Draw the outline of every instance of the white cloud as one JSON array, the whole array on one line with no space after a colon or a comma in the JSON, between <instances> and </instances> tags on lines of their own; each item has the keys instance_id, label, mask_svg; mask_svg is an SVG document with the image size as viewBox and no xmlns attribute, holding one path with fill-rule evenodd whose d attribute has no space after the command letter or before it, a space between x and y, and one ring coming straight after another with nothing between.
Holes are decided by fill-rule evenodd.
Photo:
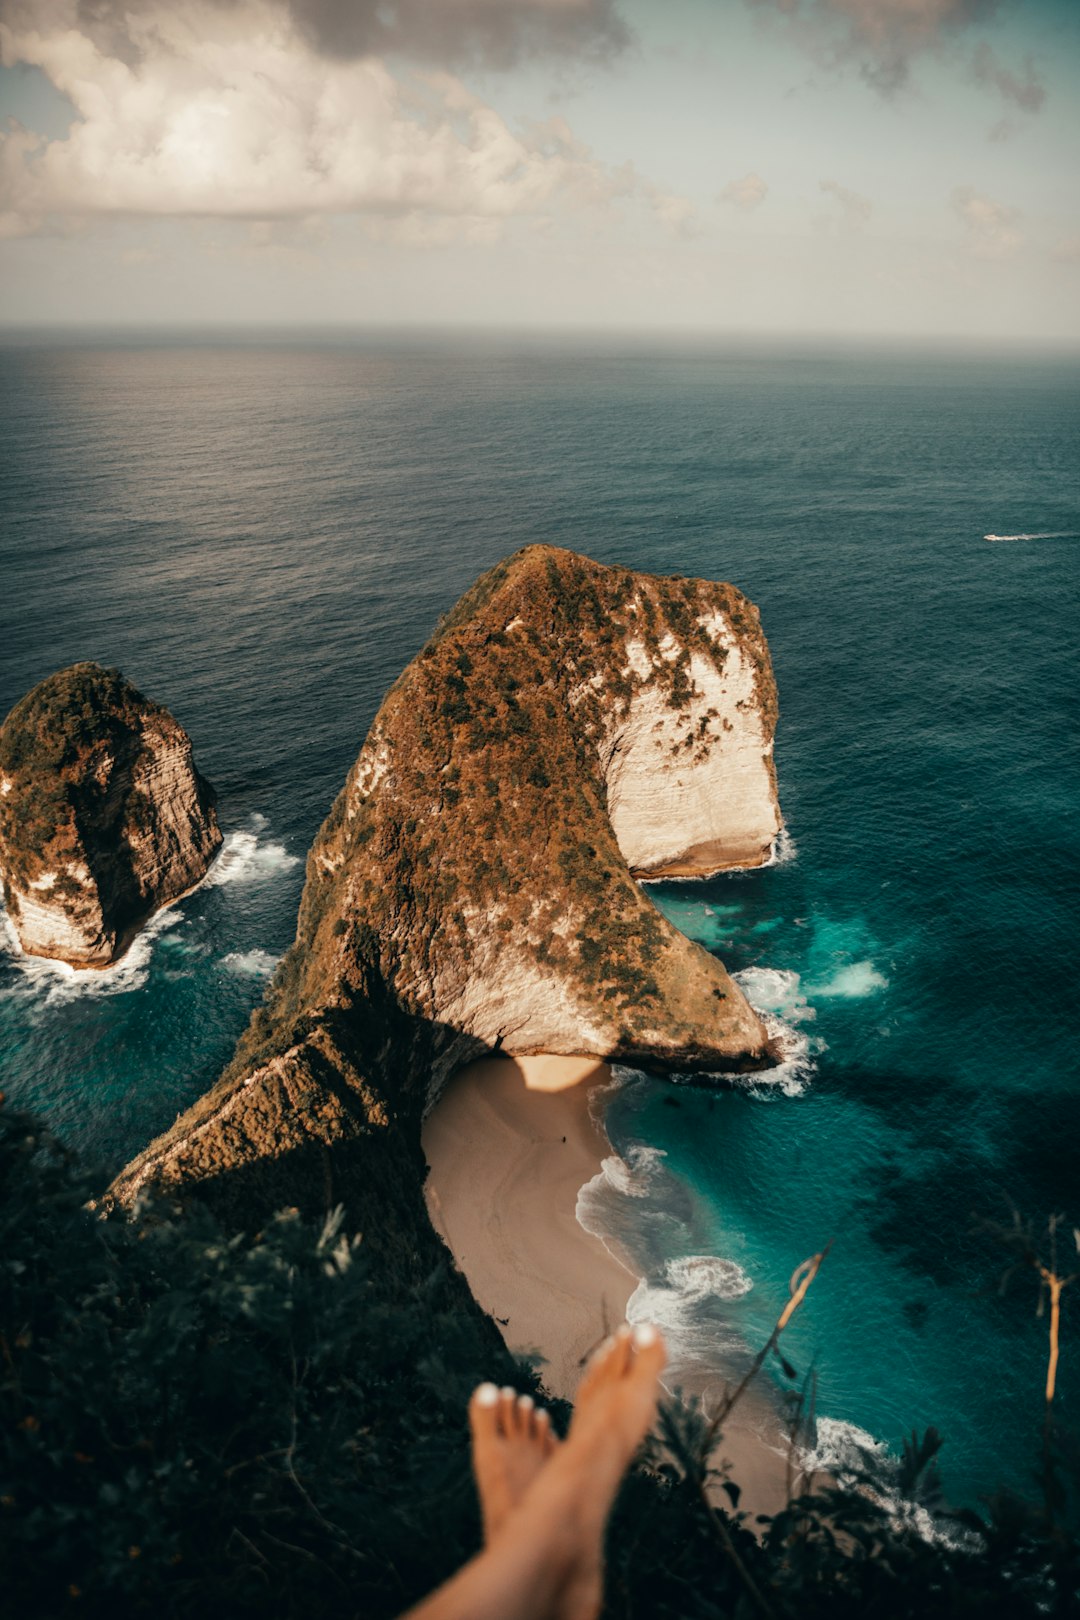
<instances>
[{"instance_id":1,"label":"white cloud","mask_svg":"<svg viewBox=\"0 0 1080 1620\"><path fill-rule=\"evenodd\" d=\"M950 201L953 210L966 227L973 250L980 258L1004 258L1021 245L1023 238L1015 227L1020 216L1017 209L1000 204L968 187L958 187L953 190Z\"/></svg>"},{"instance_id":2,"label":"white cloud","mask_svg":"<svg viewBox=\"0 0 1080 1620\"><path fill-rule=\"evenodd\" d=\"M730 204L743 212L750 213L757 209L767 195L768 187L762 177L755 172L749 172L740 179L729 182L719 194L719 199Z\"/></svg>"},{"instance_id":3,"label":"white cloud","mask_svg":"<svg viewBox=\"0 0 1080 1620\"><path fill-rule=\"evenodd\" d=\"M71 101L78 116L66 138L40 141L18 126L0 137L0 233L40 230L46 223L105 215L235 216L264 219L353 212L415 221L428 216L460 219L474 237L510 215L543 212L557 199L570 206L608 204L615 196L638 195L673 229L685 229L687 204L640 181L628 190L624 174L594 159L560 120L537 133L515 132L496 110L447 73L433 72L400 82L378 58L327 59L300 33L284 0L241 0L230 8L205 0L176 9L165 0L151 0L126 17L121 42L108 45L75 27L78 0L54 0L50 6L15 9L0 27L0 53L5 64L36 64ZM414 222L401 228L419 239L424 233Z\"/></svg>"},{"instance_id":4,"label":"white cloud","mask_svg":"<svg viewBox=\"0 0 1080 1620\"><path fill-rule=\"evenodd\" d=\"M832 196L839 205L843 222L856 229L866 224L873 212L873 205L870 199L850 189L831 179L823 179L820 183L820 190L824 193Z\"/></svg>"}]
</instances>

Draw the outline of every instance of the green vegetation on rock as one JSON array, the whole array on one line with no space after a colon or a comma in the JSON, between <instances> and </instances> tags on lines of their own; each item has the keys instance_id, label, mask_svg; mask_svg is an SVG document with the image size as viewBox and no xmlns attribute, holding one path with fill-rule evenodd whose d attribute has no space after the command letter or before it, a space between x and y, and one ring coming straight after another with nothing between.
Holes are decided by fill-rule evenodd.
<instances>
[{"instance_id":1,"label":"green vegetation on rock","mask_svg":"<svg viewBox=\"0 0 1080 1620\"><path fill-rule=\"evenodd\" d=\"M30 1620L80 1615L100 1620L340 1620L392 1620L476 1552L481 1534L469 1466L465 1402L482 1377L536 1391L534 1374L513 1362L433 1234L415 1219L415 1180L378 1174L341 1209L305 1221L293 1209L225 1229L202 1207L146 1202L129 1218L100 1219L86 1205L97 1185L33 1120L0 1112L0 1565L5 1612ZM1052 1439L1052 1508L997 1496L979 1513L947 1514L935 1481L936 1436L912 1438L897 1478L880 1479L870 1458L864 1479L798 1502L755 1534L738 1513L737 1482L729 1481L729 1511L705 1509L700 1488L724 1449L709 1451L701 1412L669 1408L648 1469L627 1480L608 1539L607 1617L620 1620L907 1620L1034 1620L1073 1614L1080 1576L1075 1473L1061 1437Z\"/></svg>"},{"instance_id":2,"label":"green vegetation on rock","mask_svg":"<svg viewBox=\"0 0 1080 1620\"><path fill-rule=\"evenodd\" d=\"M149 915L200 880L221 841L211 789L195 768L188 737L167 710L145 698L115 670L84 661L45 679L15 706L0 729L0 859L7 905L25 950L69 961L78 966L102 966L115 959Z\"/></svg>"}]
</instances>

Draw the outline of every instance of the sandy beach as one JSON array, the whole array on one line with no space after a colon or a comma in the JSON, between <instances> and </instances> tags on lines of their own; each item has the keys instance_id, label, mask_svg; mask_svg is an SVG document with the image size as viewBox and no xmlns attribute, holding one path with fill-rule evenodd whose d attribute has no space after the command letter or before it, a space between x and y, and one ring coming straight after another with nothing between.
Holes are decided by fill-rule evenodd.
<instances>
[{"instance_id":1,"label":"sandy beach","mask_svg":"<svg viewBox=\"0 0 1080 1620\"><path fill-rule=\"evenodd\" d=\"M478 1302L498 1323L512 1353L533 1360L550 1394L572 1400L585 1358L623 1319L639 1279L575 1219L578 1193L613 1149L589 1113L591 1091L610 1082L610 1068L593 1058L541 1057L484 1060L465 1067L454 1077L424 1125L423 1143L430 1170L426 1191L432 1221L452 1251ZM787 1498L787 1472L777 1408L766 1389L754 1387L726 1426L720 1452L743 1491L741 1505L753 1514L777 1512ZM711 1392L718 1389L715 1374L708 1379Z\"/></svg>"},{"instance_id":2,"label":"sandy beach","mask_svg":"<svg viewBox=\"0 0 1080 1620\"><path fill-rule=\"evenodd\" d=\"M576 1222L577 1192L599 1169L602 1156L611 1149L590 1118L588 1103L592 1088L610 1082L610 1070L595 1059L491 1059L466 1066L452 1080L424 1126L423 1145L431 1170L425 1190L433 1222L447 1242L481 1306L496 1319L512 1352L536 1360L545 1387L555 1396L571 1399L589 1351L622 1321L637 1279Z\"/></svg>"}]
</instances>

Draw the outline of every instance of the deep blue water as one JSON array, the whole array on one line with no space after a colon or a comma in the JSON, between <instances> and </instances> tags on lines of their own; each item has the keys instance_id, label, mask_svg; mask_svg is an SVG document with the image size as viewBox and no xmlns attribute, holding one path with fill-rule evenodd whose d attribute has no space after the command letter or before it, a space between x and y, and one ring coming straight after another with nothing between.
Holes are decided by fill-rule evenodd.
<instances>
[{"instance_id":1,"label":"deep blue water","mask_svg":"<svg viewBox=\"0 0 1080 1620\"><path fill-rule=\"evenodd\" d=\"M612 1099L608 1126L644 1197L607 1194L607 1219L638 1246L652 1307L693 1333L760 1341L781 1303L794 1265L831 1238L835 1246L789 1339L795 1361L819 1369L819 1411L895 1444L908 1428L934 1421L946 1434L945 1481L958 1496L1026 1478L1037 1452L1045 1342L1030 1287L997 1299L998 1256L971 1228L972 1215L1080 1213L1076 998L1080 878L1075 684L1078 655L1080 365L1038 359L771 352L327 339L315 342L21 344L0 349L0 714L48 672L82 657L115 664L188 727L231 836L218 878L168 915L119 972L86 980L0 958L3 1087L108 1166L118 1166L214 1080L293 930L306 851L390 682L477 573L520 545L543 539L636 567L732 579L760 605L782 696L776 759L795 858L758 873L652 891L671 916L717 951L802 1046L787 1084L712 1091L630 1077ZM1076 1423L1080 1395L1080 1298L1066 1300L1060 1410ZM987 545L984 532L1065 536ZM690 1255L732 1264L675 1266Z\"/></svg>"}]
</instances>

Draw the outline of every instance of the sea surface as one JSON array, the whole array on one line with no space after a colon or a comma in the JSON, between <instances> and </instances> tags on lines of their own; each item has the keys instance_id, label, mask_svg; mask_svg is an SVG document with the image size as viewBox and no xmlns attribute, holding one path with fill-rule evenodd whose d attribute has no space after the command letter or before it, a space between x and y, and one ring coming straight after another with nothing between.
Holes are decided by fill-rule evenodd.
<instances>
[{"instance_id":1,"label":"sea surface","mask_svg":"<svg viewBox=\"0 0 1080 1620\"><path fill-rule=\"evenodd\" d=\"M969 1502L1001 1482L1027 1490L1037 1463L1047 1338L1032 1277L996 1292L1005 1257L972 1221L1064 1213L1063 1267L1080 1221L1077 941L1080 930L1080 766L1076 728L1080 633L1080 364L1069 359L571 341L217 337L8 341L0 351L0 714L47 673L81 658L115 665L183 722L219 795L227 845L209 883L156 921L117 970L89 976L0 956L2 1088L105 1168L117 1168L214 1080L293 933L305 854L391 681L478 573L520 545L545 540L634 567L732 580L759 603L780 686L777 770L788 831L776 864L758 872L650 890L662 910L726 961L787 1042L783 1070L733 1085L672 1085L624 1070L608 1101L611 1162L582 1196L582 1217L634 1251L643 1279L633 1308L667 1323L679 1364L764 1340L800 1260L833 1243L786 1344L800 1375L816 1369L820 1440L828 1450L862 1436L895 1452L912 1427L938 1426L946 1488ZM1080 1423L1080 1283L1065 1300L1059 1410Z\"/></svg>"}]
</instances>

